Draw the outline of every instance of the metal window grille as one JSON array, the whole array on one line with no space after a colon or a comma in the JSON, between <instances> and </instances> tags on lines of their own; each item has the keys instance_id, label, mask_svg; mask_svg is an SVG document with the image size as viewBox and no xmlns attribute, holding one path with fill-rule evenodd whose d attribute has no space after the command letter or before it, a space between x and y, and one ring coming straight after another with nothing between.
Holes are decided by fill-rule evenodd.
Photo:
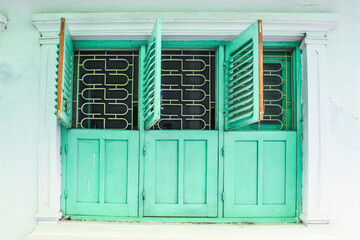
<instances>
[{"instance_id":1,"label":"metal window grille","mask_svg":"<svg viewBox=\"0 0 360 240\"><path fill-rule=\"evenodd\" d=\"M78 50L74 52L75 73L74 74L73 108L76 112L73 115L73 127L77 128L106 129L137 129L138 121L138 51L126 50Z\"/></svg>"},{"instance_id":2,"label":"metal window grille","mask_svg":"<svg viewBox=\"0 0 360 240\"><path fill-rule=\"evenodd\" d=\"M292 50L286 49L264 49L264 98L265 110L264 119L257 123L242 128L242 130L293 130L293 112L294 108L293 99L293 63Z\"/></svg>"},{"instance_id":3,"label":"metal window grille","mask_svg":"<svg viewBox=\"0 0 360 240\"><path fill-rule=\"evenodd\" d=\"M209 49L195 50L162 50L162 61L161 108L161 118L152 129L175 129L180 130L187 129L208 130L215 129L215 50Z\"/></svg>"}]
</instances>

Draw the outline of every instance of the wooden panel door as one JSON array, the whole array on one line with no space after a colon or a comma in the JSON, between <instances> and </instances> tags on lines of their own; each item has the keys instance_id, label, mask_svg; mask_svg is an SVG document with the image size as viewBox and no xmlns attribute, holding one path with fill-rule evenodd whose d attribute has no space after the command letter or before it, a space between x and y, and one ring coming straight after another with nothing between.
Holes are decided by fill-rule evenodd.
<instances>
[{"instance_id":1,"label":"wooden panel door","mask_svg":"<svg viewBox=\"0 0 360 240\"><path fill-rule=\"evenodd\" d=\"M67 137L68 135L67 144L68 148L67 161L67 183L66 214L70 215L111 216L138 216L138 167L139 145L139 131L90 130L80 129L68 130Z\"/></svg>"},{"instance_id":2,"label":"wooden panel door","mask_svg":"<svg viewBox=\"0 0 360 240\"><path fill-rule=\"evenodd\" d=\"M217 167L218 135L217 131L148 131L146 134L145 176L144 183L145 192L144 211L144 216L166 216L189 217L217 217Z\"/></svg>"},{"instance_id":3,"label":"wooden panel door","mask_svg":"<svg viewBox=\"0 0 360 240\"><path fill-rule=\"evenodd\" d=\"M224 217L295 217L296 185L296 132L274 132L226 132L224 136L225 155L224 160Z\"/></svg>"}]
</instances>

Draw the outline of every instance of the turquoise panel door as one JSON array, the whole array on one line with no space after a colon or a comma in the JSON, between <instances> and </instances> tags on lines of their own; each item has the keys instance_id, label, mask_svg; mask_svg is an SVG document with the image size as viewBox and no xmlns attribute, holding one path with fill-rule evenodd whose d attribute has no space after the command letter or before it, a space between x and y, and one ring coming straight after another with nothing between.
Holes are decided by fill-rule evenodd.
<instances>
[{"instance_id":1,"label":"turquoise panel door","mask_svg":"<svg viewBox=\"0 0 360 240\"><path fill-rule=\"evenodd\" d=\"M226 132L224 136L225 155L224 160L224 217L295 217L296 185L296 132Z\"/></svg>"},{"instance_id":2,"label":"turquoise panel door","mask_svg":"<svg viewBox=\"0 0 360 240\"><path fill-rule=\"evenodd\" d=\"M68 153L67 156L67 182L66 214L70 215L115 216L138 216L138 168L139 146L139 132L135 131L97 130L73 129L68 131L67 136Z\"/></svg>"},{"instance_id":3,"label":"turquoise panel door","mask_svg":"<svg viewBox=\"0 0 360 240\"><path fill-rule=\"evenodd\" d=\"M166 216L189 217L217 217L217 169L218 135L217 131L182 131L170 130L168 131L150 131L146 132L145 145L146 143L144 189L145 193L144 206L144 216Z\"/></svg>"}]
</instances>

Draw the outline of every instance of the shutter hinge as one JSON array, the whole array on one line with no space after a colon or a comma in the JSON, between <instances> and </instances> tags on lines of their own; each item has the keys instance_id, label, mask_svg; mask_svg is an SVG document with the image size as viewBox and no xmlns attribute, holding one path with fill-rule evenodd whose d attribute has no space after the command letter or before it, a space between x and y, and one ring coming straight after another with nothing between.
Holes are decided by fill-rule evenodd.
<instances>
[{"instance_id":1,"label":"shutter hinge","mask_svg":"<svg viewBox=\"0 0 360 240\"><path fill-rule=\"evenodd\" d=\"M224 158L225 154L225 150L223 146L222 148L222 155Z\"/></svg>"},{"instance_id":2,"label":"shutter hinge","mask_svg":"<svg viewBox=\"0 0 360 240\"><path fill-rule=\"evenodd\" d=\"M145 200L145 191L143 191L142 194L142 199Z\"/></svg>"},{"instance_id":3,"label":"shutter hinge","mask_svg":"<svg viewBox=\"0 0 360 240\"><path fill-rule=\"evenodd\" d=\"M143 155L146 155L146 146L144 144L143 151Z\"/></svg>"},{"instance_id":4,"label":"shutter hinge","mask_svg":"<svg viewBox=\"0 0 360 240\"><path fill-rule=\"evenodd\" d=\"M66 190L64 190L64 198L67 198L68 196L68 191Z\"/></svg>"},{"instance_id":5,"label":"shutter hinge","mask_svg":"<svg viewBox=\"0 0 360 240\"><path fill-rule=\"evenodd\" d=\"M221 199L224 203L225 198L224 197L224 192L223 191L221 195Z\"/></svg>"},{"instance_id":6,"label":"shutter hinge","mask_svg":"<svg viewBox=\"0 0 360 240\"><path fill-rule=\"evenodd\" d=\"M65 154L68 154L68 145L65 145Z\"/></svg>"}]
</instances>

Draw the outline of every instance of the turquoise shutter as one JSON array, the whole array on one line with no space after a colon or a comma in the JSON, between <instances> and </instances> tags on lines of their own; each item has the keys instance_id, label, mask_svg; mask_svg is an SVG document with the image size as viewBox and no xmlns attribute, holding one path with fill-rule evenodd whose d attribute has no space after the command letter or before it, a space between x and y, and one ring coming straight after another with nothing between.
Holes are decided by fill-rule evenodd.
<instances>
[{"instance_id":1,"label":"turquoise shutter","mask_svg":"<svg viewBox=\"0 0 360 240\"><path fill-rule=\"evenodd\" d=\"M143 82L143 107L145 123L145 128L148 129L152 127L160 118L161 98L161 19L157 18L156 22L150 37L148 43L144 60L142 64Z\"/></svg>"},{"instance_id":2,"label":"turquoise shutter","mask_svg":"<svg viewBox=\"0 0 360 240\"><path fill-rule=\"evenodd\" d=\"M264 110L263 99L263 65L262 32L262 21L258 20L229 43L225 46L225 129L228 130L234 129L257 122L263 119Z\"/></svg>"},{"instance_id":3,"label":"turquoise shutter","mask_svg":"<svg viewBox=\"0 0 360 240\"><path fill-rule=\"evenodd\" d=\"M57 118L60 122L63 125L67 128L71 128L72 112L72 99L73 77L73 45L70 33L68 27L64 18L61 18L60 35L60 40L58 48L58 58L56 86L57 89L56 94L56 112Z\"/></svg>"}]
</instances>

